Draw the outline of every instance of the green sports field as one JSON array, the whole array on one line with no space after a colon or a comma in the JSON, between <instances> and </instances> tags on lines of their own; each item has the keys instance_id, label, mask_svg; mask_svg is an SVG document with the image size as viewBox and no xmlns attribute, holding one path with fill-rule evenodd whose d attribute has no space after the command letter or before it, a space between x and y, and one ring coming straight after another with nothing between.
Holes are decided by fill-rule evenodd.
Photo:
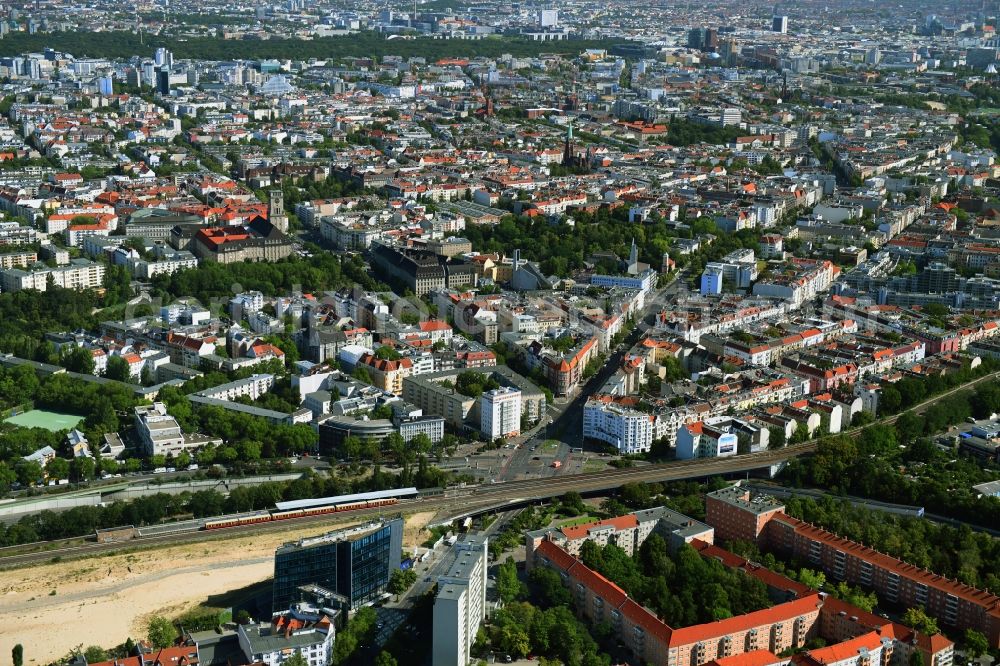
<instances>
[{"instance_id":1,"label":"green sports field","mask_svg":"<svg viewBox=\"0 0 1000 666\"><path fill-rule=\"evenodd\" d=\"M38 427L53 431L73 429L83 418L79 416L35 409L7 418L4 422L23 427Z\"/></svg>"}]
</instances>

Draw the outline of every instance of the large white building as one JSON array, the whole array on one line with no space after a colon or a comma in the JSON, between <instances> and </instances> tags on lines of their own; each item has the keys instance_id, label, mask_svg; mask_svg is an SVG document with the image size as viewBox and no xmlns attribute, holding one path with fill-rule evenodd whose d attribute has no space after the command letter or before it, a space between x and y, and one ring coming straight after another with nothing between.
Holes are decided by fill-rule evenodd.
<instances>
[{"instance_id":1,"label":"large white building","mask_svg":"<svg viewBox=\"0 0 1000 666\"><path fill-rule=\"evenodd\" d=\"M232 401L239 397L247 397L253 400L257 400L271 389L274 385L275 379L274 375L259 373L247 378L209 388L198 393L198 395L221 400Z\"/></svg>"},{"instance_id":2,"label":"large white building","mask_svg":"<svg viewBox=\"0 0 1000 666\"><path fill-rule=\"evenodd\" d=\"M585 403L583 421L583 438L596 439L613 445L624 455L649 451L654 437L654 418L650 415L610 401L594 398Z\"/></svg>"},{"instance_id":3,"label":"large white building","mask_svg":"<svg viewBox=\"0 0 1000 666\"><path fill-rule=\"evenodd\" d=\"M482 394L481 415L481 432L490 441L500 438L519 434L521 421L521 391L511 387L501 387Z\"/></svg>"},{"instance_id":4,"label":"large white building","mask_svg":"<svg viewBox=\"0 0 1000 666\"><path fill-rule=\"evenodd\" d=\"M128 265L138 279L149 279L162 274L171 274L183 270L198 268L198 259L190 252L181 250L164 256L154 261L138 260L130 260Z\"/></svg>"},{"instance_id":5,"label":"large white building","mask_svg":"<svg viewBox=\"0 0 1000 666\"><path fill-rule=\"evenodd\" d=\"M438 590L433 609L433 633L432 666L467 666L471 658L471 648L480 625L486 614L486 585L488 558L488 539L484 536L471 534L453 546L454 560L446 573L438 578Z\"/></svg>"},{"instance_id":6,"label":"large white building","mask_svg":"<svg viewBox=\"0 0 1000 666\"><path fill-rule=\"evenodd\" d=\"M104 264L91 262L83 259L76 259L68 266L53 268L46 267L36 270L11 269L0 272L0 280L4 292L13 292L25 289L35 289L39 291L46 291L50 277L55 286L71 289L89 289L103 286L105 270Z\"/></svg>"},{"instance_id":7,"label":"large white building","mask_svg":"<svg viewBox=\"0 0 1000 666\"><path fill-rule=\"evenodd\" d=\"M784 299L796 308L813 298L818 294L828 290L836 277L838 270L829 260L792 259L781 271L775 271L765 280L758 281L753 287L753 295Z\"/></svg>"},{"instance_id":8,"label":"large white building","mask_svg":"<svg viewBox=\"0 0 1000 666\"><path fill-rule=\"evenodd\" d=\"M646 291L650 291L655 286L658 276L657 272L651 269L648 269L636 275L622 275L596 274L591 277L590 284L597 286L610 287L616 287Z\"/></svg>"},{"instance_id":9,"label":"large white building","mask_svg":"<svg viewBox=\"0 0 1000 666\"><path fill-rule=\"evenodd\" d=\"M173 417L168 415L166 407L163 403L158 402L151 405L143 405L135 407L135 415L136 429L142 443L144 452L147 456L177 454L185 449L185 440L178 422Z\"/></svg>"}]
</instances>

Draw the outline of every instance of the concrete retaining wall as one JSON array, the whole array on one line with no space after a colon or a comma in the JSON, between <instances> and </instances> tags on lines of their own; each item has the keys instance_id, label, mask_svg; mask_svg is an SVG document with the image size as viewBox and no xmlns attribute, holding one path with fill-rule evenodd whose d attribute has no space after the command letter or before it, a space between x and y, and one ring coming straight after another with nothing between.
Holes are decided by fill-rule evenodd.
<instances>
[{"instance_id":1,"label":"concrete retaining wall","mask_svg":"<svg viewBox=\"0 0 1000 666\"><path fill-rule=\"evenodd\" d=\"M251 486L260 485L265 483L290 481L300 478L301 474L286 474L236 478L209 479L186 482L142 483L103 495L103 502L125 501L159 493L176 494L206 490L215 490L227 496L231 489L240 486Z\"/></svg>"}]
</instances>

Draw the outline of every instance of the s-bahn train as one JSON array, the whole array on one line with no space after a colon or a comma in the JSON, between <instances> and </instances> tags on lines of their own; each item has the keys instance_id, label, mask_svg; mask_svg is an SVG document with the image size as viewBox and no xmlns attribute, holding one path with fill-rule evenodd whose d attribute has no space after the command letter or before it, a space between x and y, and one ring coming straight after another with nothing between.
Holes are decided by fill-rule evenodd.
<instances>
[{"instance_id":1,"label":"s-bahn train","mask_svg":"<svg viewBox=\"0 0 1000 666\"><path fill-rule=\"evenodd\" d=\"M417 489L410 488L398 490L306 500L277 503L274 510L206 521L202 529L213 530L309 517L365 509L369 509L392 506L400 503L401 499L417 496Z\"/></svg>"}]
</instances>

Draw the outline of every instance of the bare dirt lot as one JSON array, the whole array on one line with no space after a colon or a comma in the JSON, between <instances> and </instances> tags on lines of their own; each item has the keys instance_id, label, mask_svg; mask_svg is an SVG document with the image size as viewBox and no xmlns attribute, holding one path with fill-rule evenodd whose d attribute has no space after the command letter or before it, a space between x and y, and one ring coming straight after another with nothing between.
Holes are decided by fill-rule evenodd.
<instances>
[{"instance_id":1,"label":"bare dirt lot","mask_svg":"<svg viewBox=\"0 0 1000 666\"><path fill-rule=\"evenodd\" d=\"M321 534L338 526L329 525L249 537L242 537L58 563L0 572L0 654L8 654L16 643L24 645L25 664L47 664L63 657L79 646L99 645L106 648L121 644L127 637L143 637L148 616L156 614L173 617L218 596L267 580L273 573L273 555L276 547L286 541ZM421 529L431 518L432 514L416 514L407 518L403 546L411 548L419 542Z\"/></svg>"}]
</instances>

